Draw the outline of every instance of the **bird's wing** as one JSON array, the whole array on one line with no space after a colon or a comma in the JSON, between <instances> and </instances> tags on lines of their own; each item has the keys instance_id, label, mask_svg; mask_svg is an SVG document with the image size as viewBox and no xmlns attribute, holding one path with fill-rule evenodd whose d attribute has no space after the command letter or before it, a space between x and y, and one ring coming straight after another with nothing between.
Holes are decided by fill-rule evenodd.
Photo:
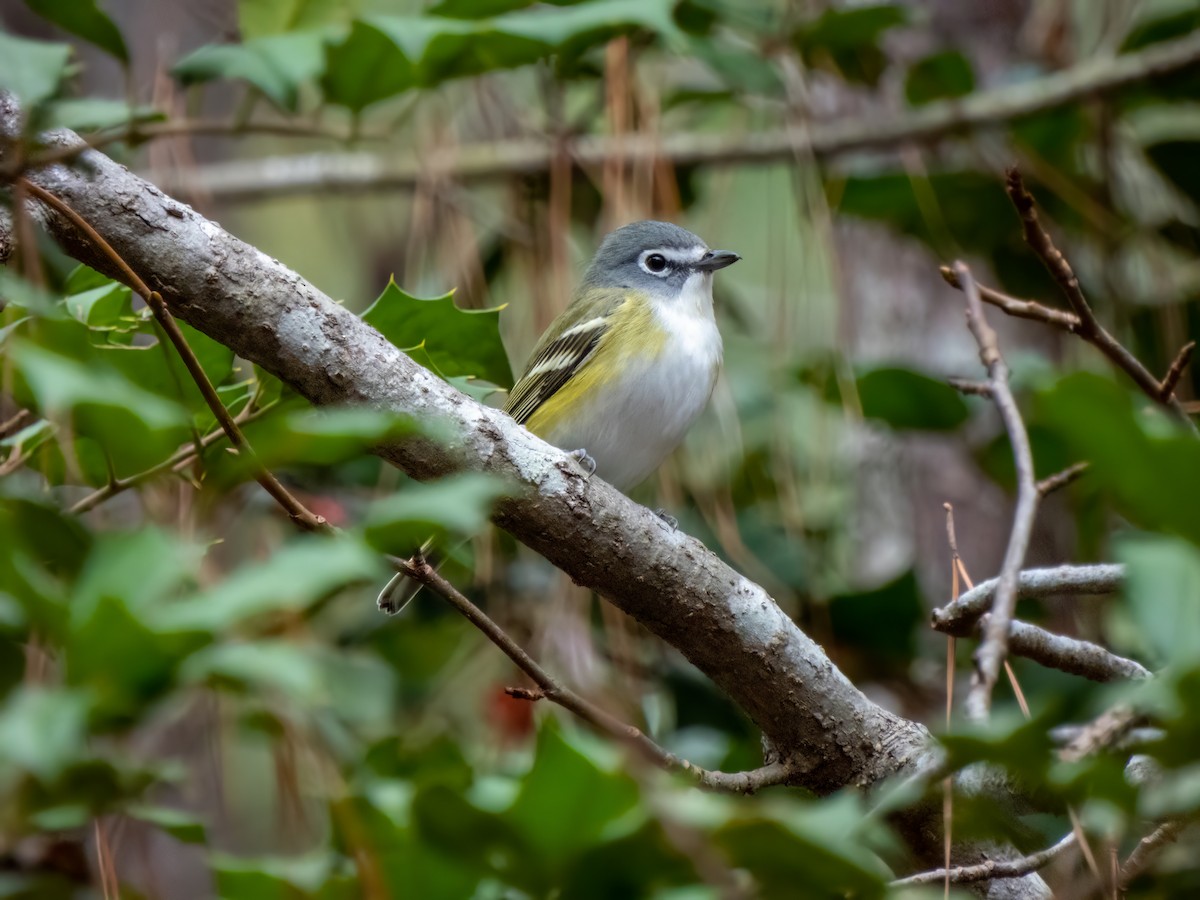
<instances>
[{"instance_id":1,"label":"bird's wing","mask_svg":"<svg viewBox=\"0 0 1200 900\"><path fill-rule=\"evenodd\" d=\"M520 424L526 423L536 410L557 391L591 358L604 334L610 329L610 311L624 299L619 292L613 292L613 296L598 304L589 304L588 310L592 317L581 316L579 309L568 309L547 331L534 351L524 373L512 389L504 410Z\"/></svg>"}]
</instances>

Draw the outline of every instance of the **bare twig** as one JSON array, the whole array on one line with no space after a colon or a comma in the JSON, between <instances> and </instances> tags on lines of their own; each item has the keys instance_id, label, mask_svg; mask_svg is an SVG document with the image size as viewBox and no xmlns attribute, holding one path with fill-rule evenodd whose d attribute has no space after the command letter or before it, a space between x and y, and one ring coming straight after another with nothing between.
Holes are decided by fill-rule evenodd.
<instances>
[{"instance_id":1,"label":"bare twig","mask_svg":"<svg viewBox=\"0 0 1200 900\"><path fill-rule=\"evenodd\" d=\"M52 193L25 179L18 181L33 196L67 218L97 248L103 252L122 273L130 285L147 303L183 361L204 399L233 445L251 459L255 479L284 509L297 524L309 530L320 530L326 526L324 518L311 512L280 483L277 478L258 462L239 427L221 400L203 368L158 291L152 291L118 253L73 209Z\"/></svg>"},{"instance_id":2,"label":"bare twig","mask_svg":"<svg viewBox=\"0 0 1200 900\"><path fill-rule=\"evenodd\" d=\"M1192 357L1196 347L1196 341L1189 341L1180 349L1159 386L1160 401L1169 402L1173 395L1176 387Z\"/></svg>"},{"instance_id":3,"label":"bare twig","mask_svg":"<svg viewBox=\"0 0 1200 900\"><path fill-rule=\"evenodd\" d=\"M1106 682L1122 679L1142 679L1152 677L1152 673L1138 662L1117 655L1094 643L1053 633L1019 620L1013 620L1009 637L1009 654L1031 659L1045 666L1099 682ZM990 615L985 614L979 621L978 630L985 631Z\"/></svg>"},{"instance_id":4,"label":"bare twig","mask_svg":"<svg viewBox=\"0 0 1200 900\"><path fill-rule=\"evenodd\" d=\"M158 464L147 469L124 478L117 478L82 498L69 508L70 513L76 515L89 511L112 497L168 471L180 472L194 461L200 452L227 438L228 434L221 427L200 438L199 445L190 443L178 449L174 454ZM233 420L240 426L260 418L271 406L252 408L247 406Z\"/></svg>"},{"instance_id":5,"label":"bare twig","mask_svg":"<svg viewBox=\"0 0 1200 900\"><path fill-rule=\"evenodd\" d=\"M1179 838L1187 823L1181 820L1170 820L1159 825L1154 831L1142 838L1121 866L1117 880L1120 889L1124 891L1150 864L1161 849Z\"/></svg>"},{"instance_id":6,"label":"bare twig","mask_svg":"<svg viewBox=\"0 0 1200 900\"><path fill-rule=\"evenodd\" d=\"M1143 717L1130 706L1122 704L1110 709L1085 726L1059 753L1060 758L1067 762L1074 762L1080 760L1093 753L1113 745L1127 734Z\"/></svg>"},{"instance_id":7,"label":"bare twig","mask_svg":"<svg viewBox=\"0 0 1200 900\"><path fill-rule=\"evenodd\" d=\"M1034 478L1034 469L1029 439L1008 382L1008 369L1000 353L996 335L985 319L980 295L967 266L960 262L954 269L968 301L968 325L979 347L981 360L988 372L993 401L1001 415L1012 447L1018 482L1018 497L1008 544L992 606L992 616L982 642L975 655L975 670L965 704L966 714L975 721L986 720L990 708L992 691L1006 656L1009 630L1017 598L1018 579L1030 538L1039 498Z\"/></svg>"},{"instance_id":8,"label":"bare twig","mask_svg":"<svg viewBox=\"0 0 1200 900\"><path fill-rule=\"evenodd\" d=\"M1161 383L1118 341L1100 324L1082 291L1078 279L1070 265L1040 221L1034 199L1025 186L1019 170L1012 166L1006 173L1006 190L1021 220L1026 242L1043 263L1058 285L1080 322L1076 333L1099 350L1121 369L1126 372L1147 396L1171 410L1194 433L1200 433L1172 392L1164 396Z\"/></svg>"},{"instance_id":9,"label":"bare twig","mask_svg":"<svg viewBox=\"0 0 1200 900\"><path fill-rule=\"evenodd\" d=\"M1078 333L1080 328L1080 318L1071 312L1055 309L1033 301L1022 300L976 283L982 300L1000 309L1010 316L1041 322L1054 326L1070 333ZM954 270L947 266L941 266L939 271L945 281L951 286L961 290L962 286Z\"/></svg>"},{"instance_id":10,"label":"bare twig","mask_svg":"<svg viewBox=\"0 0 1200 900\"><path fill-rule=\"evenodd\" d=\"M1043 497L1074 482L1085 473L1089 466L1086 460L1072 465L1037 482L1036 487L1039 495Z\"/></svg>"},{"instance_id":11,"label":"bare twig","mask_svg":"<svg viewBox=\"0 0 1200 900\"><path fill-rule=\"evenodd\" d=\"M1110 594L1119 590L1123 584L1125 571L1123 566L1117 563L1079 566L1068 565L1055 567L1025 570L1020 573L1017 588L1020 597L1037 598L1064 595ZM937 631L958 636L972 635L975 621L990 609L999 583L997 578L981 583L961 596L958 600L932 612L932 625Z\"/></svg>"},{"instance_id":12,"label":"bare twig","mask_svg":"<svg viewBox=\"0 0 1200 900\"><path fill-rule=\"evenodd\" d=\"M765 787L787 783L792 774L792 766L785 762L770 763L758 769L737 773L728 773L703 769L665 750L637 728L627 724L569 689L561 686L497 624L440 574L420 555L408 560L392 557L388 559L397 570L440 595L477 628L535 682L537 689L509 688L505 691L518 699L534 701L546 699L563 707L601 731L628 744L664 770L686 774L703 787L716 791L744 794L751 794Z\"/></svg>"},{"instance_id":13,"label":"bare twig","mask_svg":"<svg viewBox=\"0 0 1200 900\"><path fill-rule=\"evenodd\" d=\"M1018 877L1039 870L1076 842L1075 833L1069 833L1053 846L1033 854L1013 860L989 860L975 865L933 870L893 881L890 887L904 887L931 884L947 880L955 884L972 883L996 879Z\"/></svg>"},{"instance_id":14,"label":"bare twig","mask_svg":"<svg viewBox=\"0 0 1200 900\"><path fill-rule=\"evenodd\" d=\"M961 378L946 378L947 383L961 394L988 397L991 397L991 387L987 382Z\"/></svg>"}]
</instances>

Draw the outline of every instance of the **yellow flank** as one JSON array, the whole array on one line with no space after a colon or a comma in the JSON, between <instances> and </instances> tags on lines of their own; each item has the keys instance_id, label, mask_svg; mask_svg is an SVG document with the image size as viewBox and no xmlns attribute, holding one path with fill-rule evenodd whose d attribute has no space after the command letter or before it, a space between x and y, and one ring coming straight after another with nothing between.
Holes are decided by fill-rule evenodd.
<instances>
[{"instance_id":1,"label":"yellow flank","mask_svg":"<svg viewBox=\"0 0 1200 900\"><path fill-rule=\"evenodd\" d=\"M590 399L603 396L601 392L612 381L626 374L628 367L640 358L657 357L664 350L667 334L655 317L651 301L636 292L631 292L610 315L608 328L599 341L592 356L569 379L565 384L539 406L526 423L528 430L545 439L554 427L583 411Z\"/></svg>"}]
</instances>

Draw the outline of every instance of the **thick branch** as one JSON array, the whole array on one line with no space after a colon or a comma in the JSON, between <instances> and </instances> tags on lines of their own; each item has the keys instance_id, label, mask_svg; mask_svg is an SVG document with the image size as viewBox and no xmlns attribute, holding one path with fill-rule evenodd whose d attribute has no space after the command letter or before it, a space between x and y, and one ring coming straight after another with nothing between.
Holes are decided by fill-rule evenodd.
<instances>
[{"instance_id":1,"label":"thick branch","mask_svg":"<svg viewBox=\"0 0 1200 900\"><path fill-rule=\"evenodd\" d=\"M1078 566L1069 565L1021 571L1017 586L1018 596L1024 598L1042 598L1065 595L1111 594L1120 590L1124 579L1124 567L1116 563ZM991 579L976 586L945 606L932 612L932 627L941 632L960 637L971 636L977 619L990 609L1000 579Z\"/></svg>"},{"instance_id":2,"label":"thick branch","mask_svg":"<svg viewBox=\"0 0 1200 900\"><path fill-rule=\"evenodd\" d=\"M934 141L952 134L1028 116L1082 99L1102 95L1145 80L1189 68L1200 62L1199 31L1174 41L1157 43L1138 52L1110 58L1100 57L1042 78L974 94L960 100L932 103L890 120L873 117L731 136L724 132L579 138L570 147L576 164L589 169L616 158L631 166L662 159L680 166L703 164L764 163L793 160L798 146L822 160L856 151L890 149L906 143ZM321 190L373 190L410 187L434 174L464 182L548 173L558 151L553 141L524 140L457 147L450 161L419 160L404 152L379 155L360 153L328 154L274 158L267 161L225 163L192 170L153 172L151 178L169 192L196 190L229 200Z\"/></svg>"}]
</instances>

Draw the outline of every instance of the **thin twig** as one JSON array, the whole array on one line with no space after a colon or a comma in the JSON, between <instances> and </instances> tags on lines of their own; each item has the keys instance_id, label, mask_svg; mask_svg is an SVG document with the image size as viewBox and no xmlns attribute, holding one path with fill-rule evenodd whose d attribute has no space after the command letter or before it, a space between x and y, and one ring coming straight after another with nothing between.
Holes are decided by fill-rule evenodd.
<instances>
[{"instance_id":1,"label":"thin twig","mask_svg":"<svg viewBox=\"0 0 1200 900\"><path fill-rule=\"evenodd\" d=\"M1099 682L1109 682L1122 679L1143 679L1152 677L1152 673L1138 662L1117 655L1094 643L1053 633L1019 620L1012 620L1008 650L1010 654L1030 659L1042 665ZM985 614L979 621L978 628L981 632L986 629L990 615Z\"/></svg>"},{"instance_id":2,"label":"thin twig","mask_svg":"<svg viewBox=\"0 0 1200 900\"><path fill-rule=\"evenodd\" d=\"M99 233L67 204L50 192L25 179L18 181L29 193L65 217L111 260L132 287L148 304L187 368L205 401L234 446L250 459L255 480L277 501L297 524L309 530L322 530L326 524L324 518L311 512L280 483L277 478L258 462L239 427L221 400L203 368L159 293L151 289Z\"/></svg>"},{"instance_id":3,"label":"thin twig","mask_svg":"<svg viewBox=\"0 0 1200 900\"><path fill-rule=\"evenodd\" d=\"M1176 387L1192 357L1196 347L1196 341L1189 341L1180 349L1159 386L1160 401L1169 402L1173 395Z\"/></svg>"},{"instance_id":4,"label":"thin twig","mask_svg":"<svg viewBox=\"0 0 1200 900\"><path fill-rule=\"evenodd\" d=\"M988 372L993 401L1003 420L1013 452L1018 484L1018 495L1008 544L992 606L992 618L975 655L975 669L964 710L973 721L986 721L990 708L992 691L1006 656L1009 630L1016 604L1018 580L1031 535L1039 498L1035 482L1032 454L1027 433L1008 383L1008 369L1000 353L996 335L985 319L980 295L967 265L956 263L955 270L967 300L968 325L979 347L981 360Z\"/></svg>"},{"instance_id":5,"label":"thin twig","mask_svg":"<svg viewBox=\"0 0 1200 900\"><path fill-rule=\"evenodd\" d=\"M1020 573L1017 585L1019 596L1026 598L1040 598L1064 595L1112 594L1118 591L1124 583L1125 567L1116 563L1078 566L1070 565L1025 570ZM956 601L933 611L931 618L933 629L958 636L971 636L975 621L990 609L1000 580L996 578L981 583L965 593Z\"/></svg>"},{"instance_id":6,"label":"thin twig","mask_svg":"<svg viewBox=\"0 0 1200 900\"><path fill-rule=\"evenodd\" d=\"M1078 333L1080 328L1079 317L1068 311L1055 309L1033 301L1022 300L977 283L977 287L982 300L1000 309L1010 316L1041 322L1054 326L1070 333ZM941 266L939 271L943 278L950 286L961 290L962 286L953 269L948 266Z\"/></svg>"},{"instance_id":7,"label":"thin twig","mask_svg":"<svg viewBox=\"0 0 1200 900\"><path fill-rule=\"evenodd\" d=\"M569 689L561 686L497 624L440 574L419 554L409 561L389 556L389 561L397 570L440 595L477 628L535 682L537 689L507 689L510 696L533 701L546 699L563 707L601 731L625 742L643 754L654 764L667 771L685 773L703 787L722 792L750 794L764 787L786 783L792 775L792 766L784 762L772 763L751 771L728 773L702 769L662 748L637 728L627 724Z\"/></svg>"},{"instance_id":8,"label":"thin twig","mask_svg":"<svg viewBox=\"0 0 1200 900\"><path fill-rule=\"evenodd\" d=\"M1159 825L1154 831L1142 838L1121 866L1117 880L1120 890L1125 891L1132 883L1150 864L1161 849L1179 838L1187 823L1181 820L1170 820Z\"/></svg>"},{"instance_id":9,"label":"thin twig","mask_svg":"<svg viewBox=\"0 0 1200 900\"><path fill-rule=\"evenodd\" d=\"M969 379L957 378L946 378L947 383L953 388L964 395L971 395L985 397L991 397L991 390L990 386L987 382Z\"/></svg>"},{"instance_id":10,"label":"thin twig","mask_svg":"<svg viewBox=\"0 0 1200 900\"><path fill-rule=\"evenodd\" d=\"M1036 487L1038 494L1043 497L1074 482L1085 473L1089 466L1086 460L1072 465L1037 482Z\"/></svg>"},{"instance_id":11,"label":"thin twig","mask_svg":"<svg viewBox=\"0 0 1200 900\"><path fill-rule=\"evenodd\" d=\"M199 449L195 443L186 444L165 460L147 469L124 478L114 479L104 486L83 497L69 508L70 514L79 515L92 509L111 498L168 471L180 472L198 458L199 452L227 439L228 435L221 427L200 438ZM240 427L260 417L273 406L253 408L247 406L233 419Z\"/></svg>"},{"instance_id":12,"label":"thin twig","mask_svg":"<svg viewBox=\"0 0 1200 900\"><path fill-rule=\"evenodd\" d=\"M1067 762L1076 762L1102 749L1112 746L1132 730L1145 717L1129 706L1122 703L1110 709L1082 728L1079 732L1059 753L1060 758Z\"/></svg>"},{"instance_id":13,"label":"thin twig","mask_svg":"<svg viewBox=\"0 0 1200 900\"><path fill-rule=\"evenodd\" d=\"M1154 401L1167 407L1194 433L1200 433L1172 392L1164 396L1161 382L1135 357L1100 324L1082 291L1078 279L1070 265L1040 221L1033 196L1029 193L1017 168L1012 166L1006 173L1006 190L1021 220L1025 240L1055 280L1079 320L1078 335L1098 349L1116 365L1128 374L1143 392Z\"/></svg>"},{"instance_id":14,"label":"thin twig","mask_svg":"<svg viewBox=\"0 0 1200 900\"><path fill-rule=\"evenodd\" d=\"M975 865L933 870L893 881L890 887L902 887L932 884L949 879L950 883L963 884L1005 878L1015 878L1032 873L1043 867L1076 842L1075 833L1069 833L1053 846L1033 854L1013 860L989 860Z\"/></svg>"}]
</instances>

